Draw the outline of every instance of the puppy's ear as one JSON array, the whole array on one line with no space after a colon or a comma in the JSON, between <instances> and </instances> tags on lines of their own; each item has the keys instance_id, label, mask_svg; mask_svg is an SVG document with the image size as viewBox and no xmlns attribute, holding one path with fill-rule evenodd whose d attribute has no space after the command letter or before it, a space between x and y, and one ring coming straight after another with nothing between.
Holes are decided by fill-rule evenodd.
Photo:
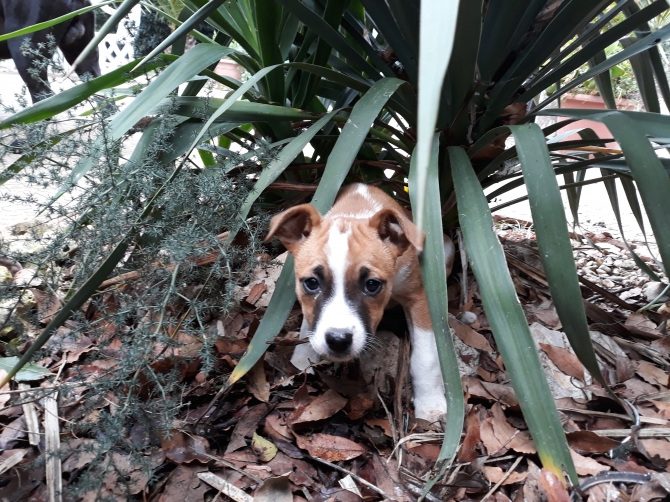
<instances>
[{"instance_id":1,"label":"puppy's ear","mask_svg":"<svg viewBox=\"0 0 670 502\"><path fill-rule=\"evenodd\" d=\"M292 252L305 241L315 227L319 225L321 221L321 216L317 210L310 204L303 204L285 211L274 216L271 221L269 232L265 239L267 241L276 236L289 251Z\"/></svg>"},{"instance_id":2,"label":"puppy's ear","mask_svg":"<svg viewBox=\"0 0 670 502\"><path fill-rule=\"evenodd\" d=\"M380 239L397 252L398 257L404 253L410 245L414 246L418 251L422 251L424 236L407 216L400 211L394 209L388 208L380 211L373 216L370 221L370 225L377 230Z\"/></svg>"}]
</instances>

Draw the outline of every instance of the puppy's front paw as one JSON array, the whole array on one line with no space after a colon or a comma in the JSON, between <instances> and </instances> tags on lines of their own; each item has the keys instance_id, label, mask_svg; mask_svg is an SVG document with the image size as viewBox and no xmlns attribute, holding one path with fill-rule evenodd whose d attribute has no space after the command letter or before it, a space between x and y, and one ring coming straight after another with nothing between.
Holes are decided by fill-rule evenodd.
<instances>
[{"instance_id":1,"label":"puppy's front paw","mask_svg":"<svg viewBox=\"0 0 670 502\"><path fill-rule=\"evenodd\" d=\"M415 417L421 419L434 423L444 423L447 408L446 403L446 399L443 394L436 393L432 393L421 396L416 396L414 400Z\"/></svg>"}]
</instances>

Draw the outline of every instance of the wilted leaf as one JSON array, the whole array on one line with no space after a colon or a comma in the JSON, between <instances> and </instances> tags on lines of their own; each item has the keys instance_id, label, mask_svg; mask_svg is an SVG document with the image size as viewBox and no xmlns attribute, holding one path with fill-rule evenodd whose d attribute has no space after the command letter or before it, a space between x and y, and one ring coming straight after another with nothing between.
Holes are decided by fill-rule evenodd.
<instances>
[{"instance_id":1,"label":"wilted leaf","mask_svg":"<svg viewBox=\"0 0 670 502\"><path fill-rule=\"evenodd\" d=\"M259 459L264 462L268 462L274 458L277 453L277 447L270 441L254 433L252 439L251 445L252 449Z\"/></svg>"},{"instance_id":2,"label":"wilted leaf","mask_svg":"<svg viewBox=\"0 0 670 502\"><path fill-rule=\"evenodd\" d=\"M669 384L669 380L670 376L660 368L646 361L636 361L636 371L639 376L649 383L655 385L660 385L666 388Z\"/></svg>"},{"instance_id":3,"label":"wilted leaf","mask_svg":"<svg viewBox=\"0 0 670 502\"><path fill-rule=\"evenodd\" d=\"M477 407L473 407L466 417L465 421L466 435L458 454L458 461L463 463L473 461L478 457L478 453L476 447L481 440L480 432L481 426L478 409Z\"/></svg>"},{"instance_id":4,"label":"wilted leaf","mask_svg":"<svg viewBox=\"0 0 670 502\"><path fill-rule=\"evenodd\" d=\"M377 418L375 419L369 419L365 420L365 424L371 427L377 426L383 429L386 436L393 437L391 425L387 418Z\"/></svg>"},{"instance_id":5,"label":"wilted leaf","mask_svg":"<svg viewBox=\"0 0 670 502\"><path fill-rule=\"evenodd\" d=\"M659 457L666 461L670 461L670 442L666 439L644 439L640 440L649 455L652 457L658 456Z\"/></svg>"},{"instance_id":6,"label":"wilted leaf","mask_svg":"<svg viewBox=\"0 0 670 502\"><path fill-rule=\"evenodd\" d=\"M288 422L293 425L308 422L312 422L322 420L329 418L343 408L347 403L347 399L341 396L336 392L330 389L323 394L314 399L303 408L300 408L288 418Z\"/></svg>"},{"instance_id":7,"label":"wilted leaf","mask_svg":"<svg viewBox=\"0 0 670 502\"><path fill-rule=\"evenodd\" d=\"M493 466L484 466L482 469L482 473L490 483L494 484L499 482L503 477L507 473L500 468ZM518 472L513 472L503 481L502 485L509 485L524 482L528 474L527 472L522 473Z\"/></svg>"},{"instance_id":8,"label":"wilted leaf","mask_svg":"<svg viewBox=\"0 0 670 502\"><path fill-rule=\"evenodd\" d=\"M537 450L528 432L518 430L509 424L499 403L495 403L491 409L492 416L484 420L481 427L481 438L487 450L489 455L499 455L503 450L512 449L520 453L535 454Z\"/></svg>"},{"instance_id":9,"label":"wilted leaf","mask_svg":"<svg viewBox=\"0 0 670 502\"><path fill-rule=\"evenodd\" d=\"M510 407L518 409L519 405L513 387L494 383L484 382L472 377L464 377L462 380L464 388L470 395L494 401L500 402Z\"/></svg>"},{"instance_id":10,"label":"wilted leaf","mask_svg":"<svg viewBox=\"0 0 670 502\"><path fill-rule=\"evenodd\" d=\"M364 447L352 441L342 437L319 433L317 433L308 438L304 436L296 436L296 442L299 447L308 451L310 455L327 461L334 462L353 459L361 455L366 451Z\"/></svg>"},{"instance_id":11,"label":"wilted leaf","mask_svg":"<svg viewBox=\"0 0 670 502\"><path fill-rule=\"evenodd\" d=\"M373 400L363 396L355 396L349 400L347 407L348 412L347 417L351 420L357 420L363 417L372 406L373 406L374 402Z\"/></svg>"},{"instance_id":12,"label":"wilted leaf","mask_svg":"<svg viewBox=\"0 0 670 502\"><path fill-rule=\"evenodd\" d=\"M251 407L243 416L241 416L234 429L225 453L229 453L244 447L246 446L245 438L251 437L256 430L258 425L261 420L268 412L269 406L264 403Z\"/></svg>"},{"instance_id":13,"label":"wilted leaf","mask_svg":"<svg viewBox=\"0 0 670 502\"><path fill-rule=\"evenodd\" d=\"M601 464L590 458L582 456L571 449L570 451L573 462L579 476L590 476L598 474L599 472L608 471L611 469L609 466Z\"/></svg>"},{"instance_id":14,"label":"wilted leaf","mask_svg":"<svg viewBox=\"0 0 670 502\"><path fill-rule=\"evenodd\" d=\"M539 343L540 347L557 367L566 374L584 381L584 367L574 353L567 349L549 344Z\"/></svg>"},{"instance_id":15,"label":"wilted leaf","mask_svg":"<svg viewBox=\"0 0 670 502\"><path fill-rule=\"evenodd\" d=\"M570 502L570 496L567 491L565 486L553 472L543 468L539 474L538 481L545 493L548 502Z\"/></svg>"},{"instance_id":16,"label":"wilted leaf","mask_svg":"<svg viewBox=\"0 0 670 502\"><path fill-rule=\"evenodd\" d=\"M161 445L166 457L177 464L188 463L197 460L205 463L211 460L208 441L204 437L193 435L187 435L181 432L174 432L170 438L162 441Z\"/></svg>"},{"instance_id":17,"label":"wilted leaf","mask_svg":"<svg viewBox=\"0 0 670 502\"><path fill-rule=\"evenodd\" d=\"M158 499L158 502L191 502L200 501L204 499L205 492L210 491L210 486L203 482L198 478L198 472L208 471L206 466L194 466L182 464L170 473L167 483L161 495Z\"/></svg>"},{"instance_id":18,"label":"wilted leaf","mask_svg":"<svg viewBox=\"0 0 670 502\"><path fill-rule=\"evenodd\" d=\"M607 437L601 436L591 431L579 431L567 433L567 437L569 446L579 453L604 453L620 445L619 442Z\"/></svg>"},{"instance_id":19,"label":"wilted leaf","mask_svg":"<svg viewBox=\"0 0 670 502\"><path fill-rule=\"evenodd\" d=\"M263 402L268 402L270 397L270 385L267 380L264 368L264 363L262 359L257 362L247 374L246 379L247 388L256 399Z\"/></svg>"},{"instance_id":20,"label":"wilted leaf","mask_svg":"<svg viewBox=\"0 0 670 502\"><path fill-rule=\"evenodd\" d=\"M254 502L293 502L293 495L292 493L288 475L266 479L261 486L256 491L254 495Z\"/></svg>"},{"instance_id":21,"label":"wilted leaf","mask_svg":"<svg viewBox=\"0 0 670 502\"><path fill-rule=\"evenodd\" d=\"M488 352L494 352L488 341L484 336L477 332L469 326L453 318L449 318L449 325L454 331L460 340L464 342L467 345L476 349Z\"/></svg>"}]
</instances>

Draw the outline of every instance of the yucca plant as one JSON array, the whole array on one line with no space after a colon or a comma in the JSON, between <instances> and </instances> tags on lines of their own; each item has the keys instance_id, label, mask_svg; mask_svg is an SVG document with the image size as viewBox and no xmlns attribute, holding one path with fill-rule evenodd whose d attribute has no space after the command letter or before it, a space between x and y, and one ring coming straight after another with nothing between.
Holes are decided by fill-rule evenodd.
<instances>
[{"instance_id":1,"label":"yucca plant","mask_svg":"<svg viewBox=\"0 0 670 502\"><path fill-rule=\"evenodd\" d=\"M670 119L660 114L657 87L665 103L670 105L670 89L657 45L670 37L670 25L651 31L648 23L670 10L666 0L638 3L634 0L424 0L420 3L395 0L183 0L186 9L177 19L150 1L125 0L103 29L101 35L138 2L166 18L178 28L147 57L43 101L1 122L0 127L47 119L94 94L117 86L146 71L159 75L119 113L111 118L111 138L121 141L141 118L154 114L168 98L183 119L176 132L181 153L199 150L206 167L209 154L224 155L234 142L242 146L262 140L284 147L275 159L259 171L256 186L239 215L239 227L230 229L229 244L262 194L264 208L270 211L310 199L319 210L327 211L343 182L356 180L377 183L411 208L426 238L421 261L447 391L448 413L445 437L436 472L443 472L458 447L463 423L464 401L447 321L446 286L441 232L460 225L488 319L544 467L576 484L577 478L558 416L496 236L484 189L499 181L507 181L488 198L526 184L541 257L560 319L577 356L604 387L590 339L557 178L563 174L570 199L576 201L587 169L600 168L618 217L615 180L621 182L637 215L641 214L638 194L649 217L663 263L670 263L670 165L654 153L670 139ZM248 351L230 377L223 390L241 378L258 360L285 321L295 301L292 260L286 262L270 305ZM23 365L71 313L79 308L116 266L140 231L141 220L88 281L76 292L20 361ZM608 69L628 59L633 63L647 112L617 111ZM547 105L591 78L610 110L547 109ZM620 153L594 154L594 149L612 140L582 129L580 141L547 138L578 118L604 122L621 148ZM223 56L234 59L252 76L244 83L214 74L211 70ZM224 100L197 95L209 78L234 89ZM569 118L542 130L533 119L542 114ZM72 184L83 177L94 161L88 158L72 168ZM203 42L184 54L178 46L188 32ZM555 85L587 63L591 69L559 88ZM204 21L217 30L211 39L192 29ZM608 58L604 49L620 42L624 49ZM654 274L631 250L634 259L648 274ZM147 201L144 216L154 213L153 200ZM543 91L553 86L558 89L548 99ZM505 147L505 139L512 134L515 146ZM187 81L188 85L175 97L176 89ZM172 55L159 55L172 45ZM394 171L387 179L382 170Z\"/></svg>"}]
</instances>

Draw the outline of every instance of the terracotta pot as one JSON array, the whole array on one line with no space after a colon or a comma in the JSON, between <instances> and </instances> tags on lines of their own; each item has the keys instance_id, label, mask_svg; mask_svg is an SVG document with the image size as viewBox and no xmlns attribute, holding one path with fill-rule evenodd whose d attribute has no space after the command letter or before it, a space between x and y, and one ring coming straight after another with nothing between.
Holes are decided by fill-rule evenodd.
<instances>
[{"instance_id":1,"label":"terracotta pot","mask_svg":"<svg viewBox=\"0 0 670 502\"><path fill-rule=\"evenodd\" d=\"M237 63L231 60L226 60L224 59L219 62L215 70L214 69L215 73L221 75L230 77L239 81L241 78L241 69Z\"/></svg>"}]
</instances>

